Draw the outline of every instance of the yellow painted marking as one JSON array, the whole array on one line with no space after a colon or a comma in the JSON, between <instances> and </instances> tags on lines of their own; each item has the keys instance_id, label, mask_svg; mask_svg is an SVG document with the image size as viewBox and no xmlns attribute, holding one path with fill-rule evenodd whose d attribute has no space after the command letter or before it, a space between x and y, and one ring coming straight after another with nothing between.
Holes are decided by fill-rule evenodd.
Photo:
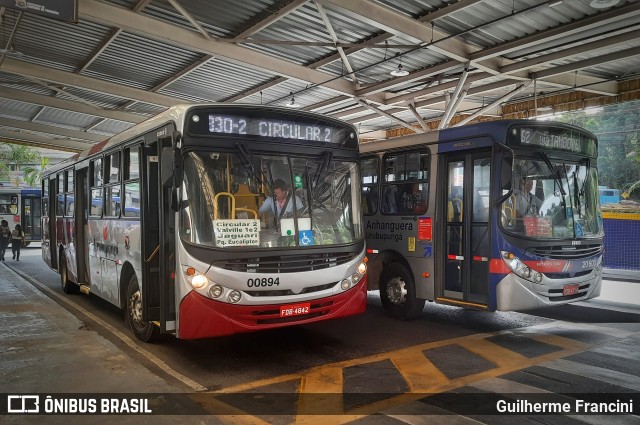
<instances>
[{"instance_id":1,"label":"yellow painted marking","mask_svg":"<svg viewBox=\"0 0 640 425\"><path fill-rule=\"evenodd\" d=\"M421 350L406 350L397 354L391 356L391 361L398 370L405 380L411 392L419 392L426 393L431 391L435 385L441 385L449 381L447 377L430 361L426 357Z\"/></svg>"},{"instance_id":2,"label":"yellow painted marking","mask_svg":"<svg viewBox=\"0 0 640 425\"><path fill-rule=\"evenodd\" d=\"M436 301L440 302L453 304L458 305L470 306L471 307L483 309L487 309L489 307L485 304L482 304L465 301L457 300L444 297L438 297L437 296Z\"/></svg>"},{"instance_id":3,"label":"yellow painted marking","mask_svg":"<svg viewBox=\"0 0 640 425\"><path fill-rule=\"evenodd\" d=\"M339 367L320 367L309 372L302 378L298 408L298 412L302 414L315 412L340 411L344 410L343 400L341 395L343 392L343 368ZM313 394L313 397L305 397L305 394ZM326 396L317 396L320 394L326 394Z\"/></svg>"},{"instance_id":4,"label":"yellow painted marking","mask_svg":"<svg viewBox=\"0 0 640 425\"><path fill-rule=\"evenodd\" d=\"M426 343L407 348L326 365L304 372L276 377L215 391L214 393L228 393L251 390L276 383L297 379L301 379L298 407L295 421L295 425L322 425L329 423L338 425L356 420L400 405L404 405L423 398L428 394L436 394L452 390L481 380L524 369L538 364L568 356L584 350L593 345L556 335L544 333L544 329L505 331L478 334L440 341ZM343 388L343 368L377 362L390 360L405 380L410 392L393 396L387 399L344 411ZM450 380L423 354L424 350L457 344L493 363L496 367L479 373ZM534 340L559 347L558 351L530 358L490 342L487 338L502 334L521 335ZM323 415L317 413L322 411L346 413L341 415Z\"/></svg>"},{"instance_id":5,"label":"yellow painted marking","mask_svg":"<svg viewBox=\"0 0 640 425\"><path fill-rule=\"evenodd\" d=\"M498 366L498 368L504 368L509 369L517 367L523 367L522 365L529 360L527 357L493 343L485 339L476 339L474 338L459 342L459 345L472 352L492 362Z\"/></svg>"},{"instance_id":6,"label":"yellow painted marking","mask_svg":"<svg viewBox=\"0 0 640 425\"><path fill-rule=\"evenodd\" d=\"M611 212L602 212L602 218L613 219L627 220L631 220L635 221L640 220L640 214L636 213L631 213Z\"/></svg>"}]
</instances>

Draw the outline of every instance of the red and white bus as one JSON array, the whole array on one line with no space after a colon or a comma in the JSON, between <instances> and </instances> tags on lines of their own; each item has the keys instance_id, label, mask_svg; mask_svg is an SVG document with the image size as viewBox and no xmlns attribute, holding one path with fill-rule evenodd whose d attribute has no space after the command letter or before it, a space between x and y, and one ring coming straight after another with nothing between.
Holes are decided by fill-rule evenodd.
<instances>
[{"instance_id":1,"label":"red and white bus","mask_svg":"<svg viewBox=\"0 0 640 425\"><path fill-rule=\"evenodd\" d=\"M60 273L64 292L91 293L125 310L125 316L137 338L149 342L162 332L184 339L204 338L325 320L364 312L366 305L366 283L363 227L361 218L357 131L352 125L317 114L270 107L226 105L192 105L174 107L48 170L43 179L43 260Z\"/></svg>"}]
</instances>

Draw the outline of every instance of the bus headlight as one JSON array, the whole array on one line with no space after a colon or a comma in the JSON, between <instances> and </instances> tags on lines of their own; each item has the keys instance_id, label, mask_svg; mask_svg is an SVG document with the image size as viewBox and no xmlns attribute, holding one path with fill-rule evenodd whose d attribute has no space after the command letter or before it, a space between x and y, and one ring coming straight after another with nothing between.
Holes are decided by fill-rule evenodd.
<instances>
[{"instance_id":1,"label":"bus headlight","mask_svg":"<svg viewBox=\"0 0 640 425\"><path fill-rule=\"evenodd\" d=\"M206 286L208 282L208 280L206 276L202 275L197 275L192 277L191 281L191 285L196 289L200 289Z\"/></svg>"},{"instance_id":2,"label":"bus headlight","mask_svg":"<svg viewBox=\"0 0 640 425\"><path fill-rule=\"evenodd\" d=\"M361 273L359 274L364 275L366 272L366 265L363 261L358 267L358 273Z\"/></svg>"},{"instance_id":3,"label":"bus headlight","mask_svg":"<svg viewBox=\"0 0 640 425\"><path fill-rule=\"evenodd\" d=\"M187 280L191 285L195 289L201 289L205 287L209 283L208 278L204 275L200 273L194 268L190 266L183 266L183 271L185 276Z\"/></svg>"},{"instance_id":4,"label":"bus headlight","mask_svg":"<svg viewBox=\"0 0 640 425\"><path fill-rule=\"evenodd\" d=\"M234 303L234 304L239 302L242 296L240 292L236 290L234 290L229 293L228 298L229 302Z\"/></svg>"},{"instance_id":5,"label":"bus headlight","mask_svg":"<svg viewBox=\"0 0 640 425\"><path fill-rule=\"evenodd\" d=\"M341 281L341 288L342 290L346 290L350 288L351 284L351 280L348 278Z\"/></svg>"},{"instance_id":6,"label":"bus headlight","mask_svg":"<svg viewBox=\"0 0 640 425\"><path fill-rule=\"evenodd\" d=\"M214 284L209 288L208 293L211 298L216 298L220 297L223 293L224 292L223 287L217 284Z\"/></svg>"},{"instance_id":7,"label":"bus headlight","mask_svg":"<svg viewBox=\"0 0 640 425\"><path fill-rule=\"evenodd\" d=\"M542 275L541 273L531 269L527 266L516 256L510 252L502 251L501 253L503 260L507 266L512 272L518 276L535 283L540 283L542 280Z\"/></svg>"}]
</instances>

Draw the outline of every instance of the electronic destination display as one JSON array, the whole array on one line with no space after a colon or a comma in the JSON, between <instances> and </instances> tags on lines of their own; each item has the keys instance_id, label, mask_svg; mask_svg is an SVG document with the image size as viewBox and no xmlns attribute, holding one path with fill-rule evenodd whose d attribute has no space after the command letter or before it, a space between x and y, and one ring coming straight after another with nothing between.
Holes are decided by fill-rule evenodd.
<instances>
[{"instance_id":1,"label":"electronic destination display","mask_svg":"<svg viewBox=\"0 0 640 425\"><path fill-rule=\"evenodd\" d=\"M542 147L549 149L584 154L595 158L597 151L596 140L586 134L573 129L538 126L533 127L520 127L512 128L509 141L511 145L518 145L524 147Z\"/></svg>"},{"instance_id":2,"label":"electronic destination display","mask_svg":"<svg viewBox=\"0 0 640 425\"><path fill-rule=\"evenodd\" d=\"M268 139L285 139L291 141L296 141L314 143L327 143L343 145L357 145L357 138L355 130L347 124L341 126L335 122L325 121L303 115L279 115L259 116L248 113L228 113L203 110L190 115L188 124L190 133L200 135L250 136Z\"/></svg>"}]
</instances>

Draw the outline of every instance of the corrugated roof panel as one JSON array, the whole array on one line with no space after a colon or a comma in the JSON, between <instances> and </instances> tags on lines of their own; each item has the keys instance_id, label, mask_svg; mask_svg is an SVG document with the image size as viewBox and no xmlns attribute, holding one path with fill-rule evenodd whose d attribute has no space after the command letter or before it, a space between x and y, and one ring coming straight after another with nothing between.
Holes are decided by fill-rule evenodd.
<instances>
[{"instance_id":1,"label":"corrugated roof panel","mask_svg":"<svg viewBox=\"0 0 640 425\"><path fill-rule=\"evenodd\" d=\"M90 115L54 108L46 107L37 117L36 122L56 126L78 130L82 130L94 124L99 118Z\"/></svg>"},{"instance_id":2,"label":"corrugated roof panel","mask_svg":"<svg viewBox=\"0 0 640 425\"><path fill-rule=\"evenodd\" d=\"M27 121L37 114L41 107L37 105L9 99L0 98L0 116L2 117Z\"/></svg>"},{"instance_id":3,"label":"corrugated roof panel","mask_svg":"<svg viewBox=\"0 0 640 425\"><path fill-rule=\"evenodd\" d=\"M99 124L92 127L91 131L101 134L110 135L114 135L119 133L132 127L135 124L120 121L107 119L100 122Z\"/></svg>"},{"instance_id":4,"label":"corrugated roof panel","mask_svg":"<svg viewBox=\"0 0 640 425\"><path fill-rule=\"evenodd\" d=\"M240 2L232 2L224 0L191 0L180 2L181 6L214 37L232 37L239 32L245 29L247 23L262 13L269 14L274 11L274 1L244 0ZM142 13L193 29L192 25L172 6L164 0L154 0Z\"/></svg>"},{"instance_id":5,"label":"corrugated roof panel","mask_svg":"<svg viewBox=\"0 0 640 425\"><path fill-rule=\"evenodd\" d=\"M214 58L182 77L158 93L176 96L180 93L187 95L195 101L219 101L242 92L262 83L266 82L279 75L263 70L258 70L241 64Z\"/></svg>"},{"instance_id":6,"label":"corrugated roof panel","mask_svg":"<svg viewBox=\"0 0 640 425\"><path fill-rule=\"evenodd\" d=\"M74 72L77 68L101 41L105 35L109 32L110 28L90 22L82 21L76 24L70 24L29 13L24 13L21 19L13 41L14 49L24 55L18 59L57 69ZM3 18L2 28L7 31L6 38L9 36L8 32L15 23L15 17L8 8Z\"/></svg>"},{"instance_id":7,"label":"corrugated roof panel","mask_svg":"<svg viewBox=\"0 0 640 425\"><path fill-rule=\"evenodd\" d=\"M294 79L290 79L286 81L263 91L262 104L272 104L275 106L285 106L291 103L292 93L296 104L304 107L340 95L332 90L320 87L308 85L306 82ZM260 98L258 93L246 99L247 102L260 104Z\"/></svg>"},{"instance_id":8,"label":"corrugated roof panel","mask_svg":"<svg viewBox=\"0 0 640 425\"><path fill-rule=\"evenodd\" d=\"M58 97L70 100L79 100L76 98L79 98L97 107L110 108L117 108L129 100L129 99L98 92L73 87L69 87L64 90L73 96L70 96L59 92Z\"/></svg>"},{"instance_id":9,"label":"corrugated roof panel","mask_svg":"<svg viewBox=\"0 0 640 425\"><path fill-rule=\"evenodd\" d=\"M143 89L149 89L164 81L200 58L201 54L192 52L183 48L162 43L130 33L123 32L105 49L83 74L88 75L108 81L116 82Z\"/></svg>"}]
</instances>

